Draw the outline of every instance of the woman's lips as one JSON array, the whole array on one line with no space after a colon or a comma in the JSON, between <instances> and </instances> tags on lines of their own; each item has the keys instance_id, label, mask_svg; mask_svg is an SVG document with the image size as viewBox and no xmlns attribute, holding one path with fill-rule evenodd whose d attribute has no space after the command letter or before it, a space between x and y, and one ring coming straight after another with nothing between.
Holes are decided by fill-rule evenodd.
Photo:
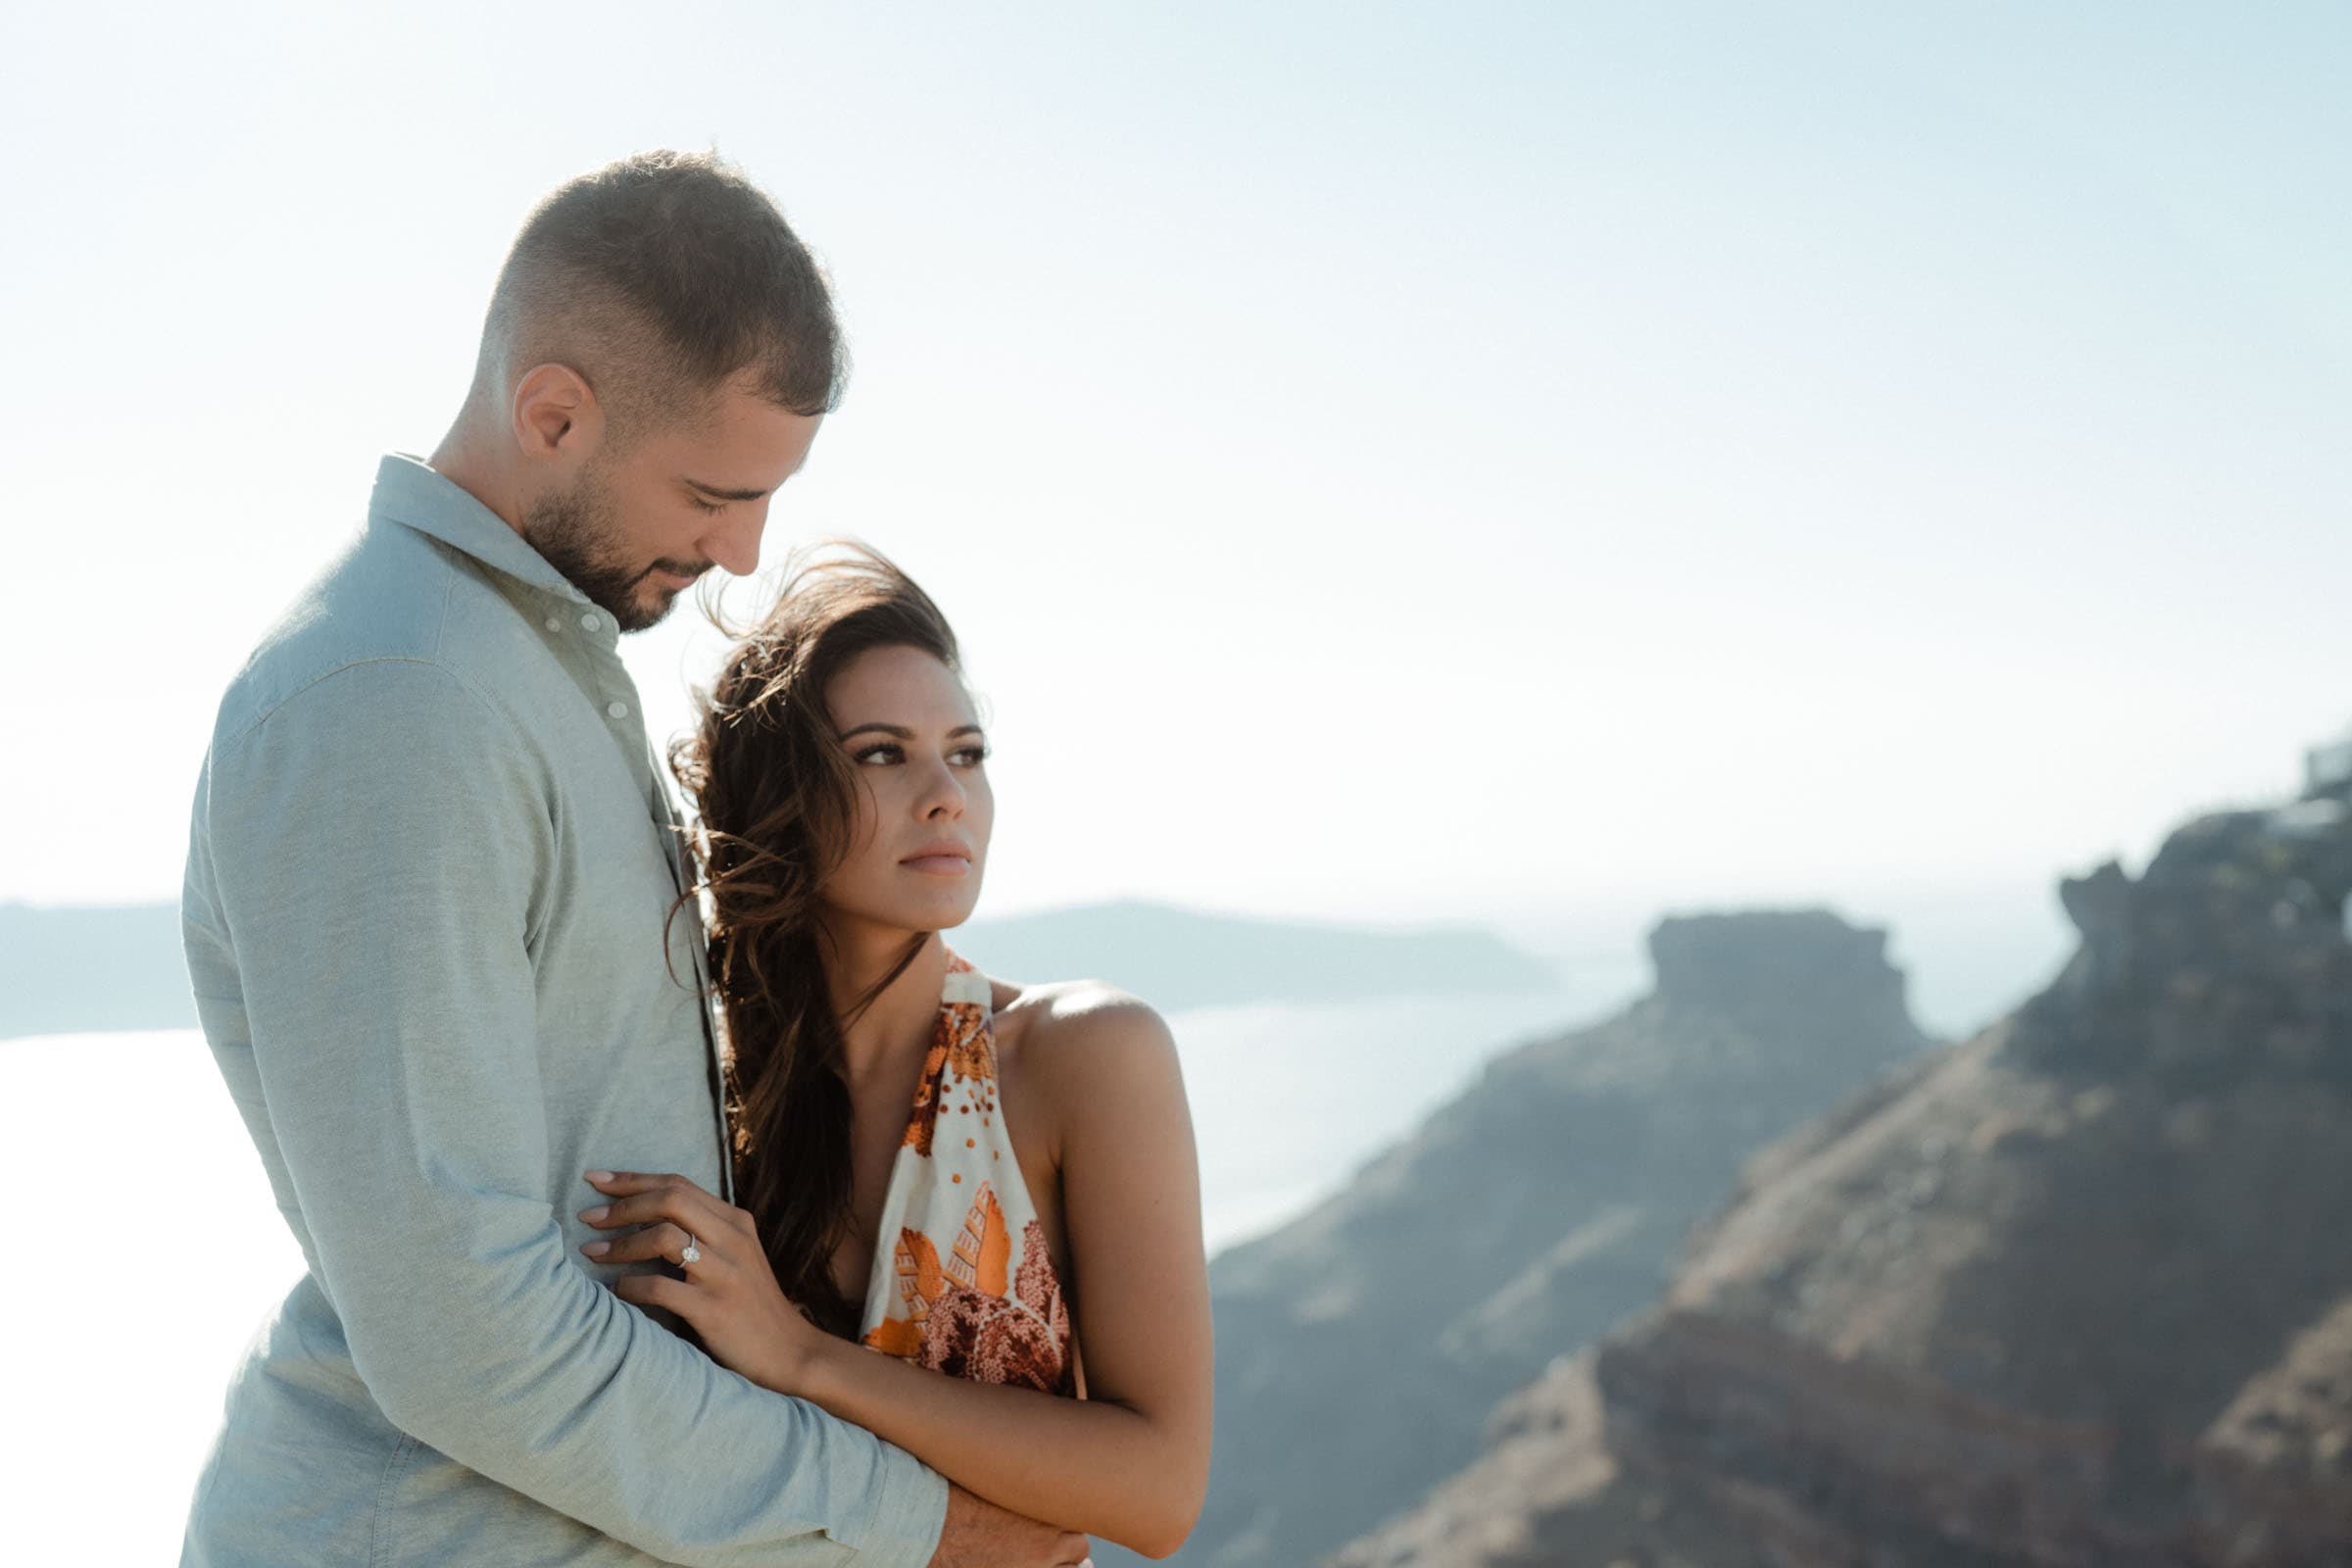
<instances>
[{"instance_id":1,"label":"woman's lips","mask_svg":"<svg viewBox=\"0 0 2352 1568\"><path fill-rule=\"evenodd\" d=\"M904 866L921 873L948 876L961 876L969 872L970 862L965 857L947 855L932 855L910 858L900 862Z\"/></svg>"}]
</instances>

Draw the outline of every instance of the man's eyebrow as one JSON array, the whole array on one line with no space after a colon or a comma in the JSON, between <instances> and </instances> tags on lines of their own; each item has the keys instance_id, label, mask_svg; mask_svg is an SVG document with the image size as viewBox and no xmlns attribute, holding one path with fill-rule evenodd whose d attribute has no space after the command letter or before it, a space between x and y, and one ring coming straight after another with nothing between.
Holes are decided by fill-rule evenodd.
<instances>
[{"instance_id":1,"label":"man's eyebrow","mask_svg":"<svg viewBox=\"0 0 2352 1568\"><path fill-rule=\"evenodd\" d=\"M713 486L690 477L684 477L683 483L712 498L729 501L757 501L769 492L760 489L730 489Z\"/></svg>"},{"instance_id":2,"label":"man's eyebrow","mask_svg":"<svg viewBox=\"0 0 2352 1568\"><path fill-rule=\"evenodd\" d=\"M898 739L908 740L913 739L914 731L906 727L878 721L873 721L858 725L841 733L837 738L845 741L858 734L870 731L879 731ZM969 734L983 734L982 727L976 724L965 724L950 731L949 738L955 738Z\"/></svg>"}]
</instances>

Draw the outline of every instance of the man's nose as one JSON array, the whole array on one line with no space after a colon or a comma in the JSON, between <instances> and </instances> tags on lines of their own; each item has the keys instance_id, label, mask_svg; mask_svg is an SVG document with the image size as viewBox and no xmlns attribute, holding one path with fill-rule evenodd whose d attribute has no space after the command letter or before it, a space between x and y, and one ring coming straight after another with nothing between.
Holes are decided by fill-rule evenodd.
<instances>
[{"instance_id":1,"label":"man's nose","mask_svg":"<svg viewBox=\"0 0 2352 1568\"><path fill-rule=\"evenodd\" d=\"M758 570L760 544L769 502L763 497L760 501L745 504L740 516L729 517L696 543L705 559L714 562L735 576L750 576Z\"/></svg>"}]
</instances>

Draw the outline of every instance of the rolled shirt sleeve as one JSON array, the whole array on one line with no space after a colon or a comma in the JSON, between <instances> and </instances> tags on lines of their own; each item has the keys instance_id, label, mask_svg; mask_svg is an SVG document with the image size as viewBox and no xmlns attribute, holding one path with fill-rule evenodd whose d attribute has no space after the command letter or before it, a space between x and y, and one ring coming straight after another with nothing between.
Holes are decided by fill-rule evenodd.
<instances>
[{"instance_id":1,"label":"rolled shirt sleeve","mask_svg":"<svg viewBox=\"0 0 2352 1568\"><path fill-rule=\"evenodd\" d=\"M559 835L540 758L489 694L431 660L387 657L348 664L289 697L240 734L217 736L200 800L220 925L235 956L254 1058L319 1282L345 1329L353 1364L389 1421L462 1464L662 1560L684 1564L922 1566L934 1552L946 1504L946 1483L906 1453L808 1404L754 1386L614 1296L569 1257L546 1184L550 1144L532 954L551 931L547 873Z\"/></svg>"}]
</instances>

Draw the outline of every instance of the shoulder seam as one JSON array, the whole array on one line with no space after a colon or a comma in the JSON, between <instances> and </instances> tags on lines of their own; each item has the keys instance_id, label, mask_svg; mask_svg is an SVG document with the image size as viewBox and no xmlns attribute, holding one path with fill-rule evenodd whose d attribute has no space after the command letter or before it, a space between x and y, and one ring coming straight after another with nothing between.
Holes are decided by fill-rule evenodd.
<instances>
[{"instance_id":1,"label":"shoulder seam","mask_svg":"<svg viewBox=\"0 0 2352 1568\"><path fill-rule=\"evenodd\" d=\"M445 675L511 732L518 727L481 688L464 672L440 659L406 655L379 655L346 661L320 672L291 690L255 716L233 734L224 738L225 749L235 750L293 702L338 674L374 664L417 664L433 669ZM436 652L440 639L436 630Z\"/></svg>"}]
</instances>

